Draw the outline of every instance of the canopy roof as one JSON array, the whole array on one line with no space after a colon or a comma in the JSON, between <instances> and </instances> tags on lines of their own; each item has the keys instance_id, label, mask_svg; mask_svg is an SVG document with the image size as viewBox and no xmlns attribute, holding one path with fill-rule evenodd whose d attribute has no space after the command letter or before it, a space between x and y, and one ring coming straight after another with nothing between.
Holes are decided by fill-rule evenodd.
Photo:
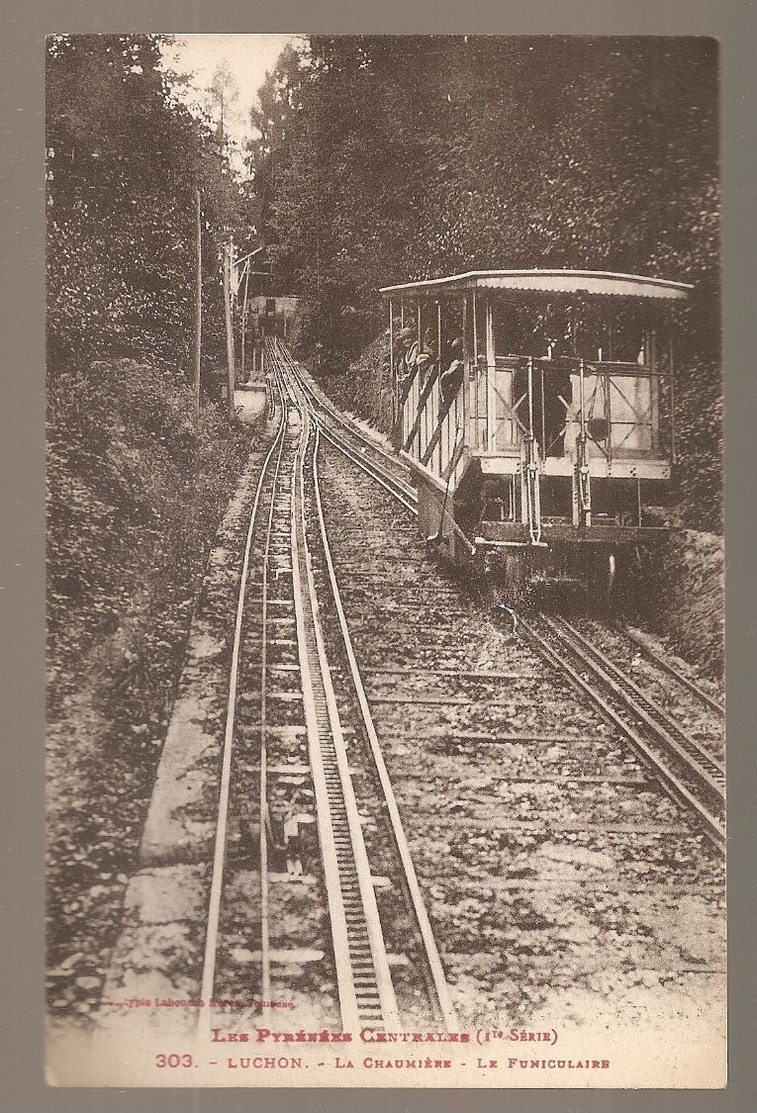
<instances>
[{"instance_id":1,"label":"canopy roof","mask_svg":"<svg viewBox=\"0 0 757 1113\"><path fill-rule=\"evenodd\" d=\"M533 270L518 270L473 271L461 274L381 288L380 293L386 297L404 294L441 294L481 289L562 294L585 294L605 296L617 296L665 300L684 300L693 287L689 284L642 276L610 272L569 270Z\"/></svg>"}]
</instances>

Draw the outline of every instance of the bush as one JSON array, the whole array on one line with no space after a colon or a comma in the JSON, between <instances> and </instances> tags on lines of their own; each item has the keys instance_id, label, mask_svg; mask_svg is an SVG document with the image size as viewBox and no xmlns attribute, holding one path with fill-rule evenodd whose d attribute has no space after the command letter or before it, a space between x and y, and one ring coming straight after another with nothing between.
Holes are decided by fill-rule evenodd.
<instances>
[{"instance_id":1,"label":"bush","mask_svg":"<svg viewBox=\"0 0 757 1113\"><path fill-rule=\"evenodd\" d=\"M48 562L48 634L53 677L74 679L81 654L118 628L127 613L158 614L168 605L192 596L213 535L244 459L248 437L239 429L229 430L214 405L204 405L198 429L192 424L192 393L167 370L123 359L87 365L58 375L49 389L47 464Z\"/></svg>"}]
</instances>

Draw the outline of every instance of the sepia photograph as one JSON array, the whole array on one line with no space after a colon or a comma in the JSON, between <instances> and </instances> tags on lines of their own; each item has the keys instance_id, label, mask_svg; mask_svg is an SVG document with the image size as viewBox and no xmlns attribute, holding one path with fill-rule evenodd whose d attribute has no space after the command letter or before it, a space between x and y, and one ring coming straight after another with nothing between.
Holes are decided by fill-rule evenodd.
<instances>
[{"instance_id":1,"label":"sepia photograph","mask_svg":"<svg viewBox=\"0 0 757 1113\"><path fill-rule=\"evenodd\" d=\"M719 43L709 36L200 34L52 34L46 39L46 1016L47 1084L55 1087L466 1088L719 1090L727 1085L726 832Z\"/></svg>"}]
</instances>

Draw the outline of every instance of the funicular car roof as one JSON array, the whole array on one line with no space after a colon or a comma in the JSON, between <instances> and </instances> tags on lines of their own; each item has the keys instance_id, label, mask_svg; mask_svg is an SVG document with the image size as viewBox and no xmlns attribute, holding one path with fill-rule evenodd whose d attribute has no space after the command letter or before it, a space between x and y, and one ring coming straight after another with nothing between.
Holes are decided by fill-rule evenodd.
<instances>
[{"instance_id":1,"label":"funicular car roof","mask_svg":"<svg viewBox=\"0 0 757 1113\"><path fill-rule=\"evenodd\" d=\"M386 297L399 294L448 293L482 289L561 294L584 294L666 300L684 300L692 288L690 284L630 274L599 271L533 269L529 270L507 270L473 271L450 276L384 287L379 291Z\"/></svg>"}]
</instances>

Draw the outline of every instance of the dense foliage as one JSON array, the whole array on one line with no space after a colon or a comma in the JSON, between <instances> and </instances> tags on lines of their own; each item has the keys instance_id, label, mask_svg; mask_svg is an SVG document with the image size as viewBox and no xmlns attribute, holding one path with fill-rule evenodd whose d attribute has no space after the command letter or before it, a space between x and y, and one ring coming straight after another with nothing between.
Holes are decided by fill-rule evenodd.
<instances>
[{"instance_id":1,"label":"dense foliage","mask_svg":"<svg viewBox=\"0 0 757 1113\"><path fill-rule=\"evenodd\" d=\"M160 69L161 37L129 35L51 37L47 57L48 256L47 465L49 952L54 968L49 977L54 1010L85 1015L97 997L127 874L131 871L208 551L249 449L250 431L232 425L206 395L196 416L191 384L195 269L195 189L202 191L204 368L208 388L224 349L218 248L239 227L241 196L227 165L224 141L207 121L197 121L176 101L176 82Z\"/></svg>"},{"instance_id":2,"label":"dense foliage","mask_svg":"<svg viewBox=\"0 0 757 1113\"><path fill-rule=\"evenodd\" d=\"M157 616L169 604L190 603L206 552L243 456L243 434L229 432L214 406L203 406L199 427L193 423L190 388L177 386L172 373L127 359L113 359L62 372L49 392L47 453L48 543L48 625L52 670L75 670L85 652L155 603Z\"/></svg>"},{"instance_id":3,"label":"dense foliage","mask_svg":"<svg viewBox=\"0 0 757 1113\"><path fill-rule=\"evenodd\" d=\"M344 369L376 335L384 322L378 286L475 268L558 266L646 273L692 282L696 292L682 322L681 420L683 461L692 466L678 470L681 498L690 525L716 524L719 520L720 444L719 232L717 46L711 39L403 36L346 37L313 36L305 59L288 50L263 87L251 155L262 206L261 220L282 288L307 295L310 313L305 342L321 342L332 370Z\"/></svg>"},{"instance_id":4,"label":"dense foliage","mask_svg":"<svg viewBox=\"0 0 757 1113\"><path fill-rule=\"evenodd\" d=\"M240 194L228 167L223 141L208 121L196 120L176 99L175 84L160 67L162 37L142 35L80 35L52 37L47 46L48 263L48 369L52 375L65 363L82 357L138 354L160 358L182 371L192 364L195 249L195 188L201 189L203 220L203 296L205 311L204 356L215 361L223 345L218 253L222 241L240 225Z\"/></svg>"},{"instance_id":5,"label":"dense foliage","mask_svg":"<svg viewBox=\"0 0 757 1113\"><path fill-rule=\"evenodd\" d=\"M212 538L249 450L249 429L229 425L214 405L203 405L199 423L193 422L191 394L170 371L131 360L110 358L58 372L48 394L48 487L48 945L52 971L49 982L50 1001L56 1013L88 1014L102 993L102 979L147 808Z\"/></svg>"},{"instance_id":6,"label":"dense foliage","mask_svg":"<svg viewBox=\"0 0 757 1113\"><path fill-rule=\"evenodd\" d=\"M176 97L177 81L161 69L162 36L128 35L53 36L47 50L48 254L48 552L50 652L75 667L78 655L116 631L138 599L163 591L146 583L147 566L166 584L181 583L183 592L201 567L202 552L212 536L239 460L238 445L222 431L215 408L204 403L196 423L190 394L196 257L195 190L201 190L203 219L204 359L208 371L224 349L218 247L240 225L242 200L225 158L223 133L189 114Z\"/></svg>"}]
</instances>

